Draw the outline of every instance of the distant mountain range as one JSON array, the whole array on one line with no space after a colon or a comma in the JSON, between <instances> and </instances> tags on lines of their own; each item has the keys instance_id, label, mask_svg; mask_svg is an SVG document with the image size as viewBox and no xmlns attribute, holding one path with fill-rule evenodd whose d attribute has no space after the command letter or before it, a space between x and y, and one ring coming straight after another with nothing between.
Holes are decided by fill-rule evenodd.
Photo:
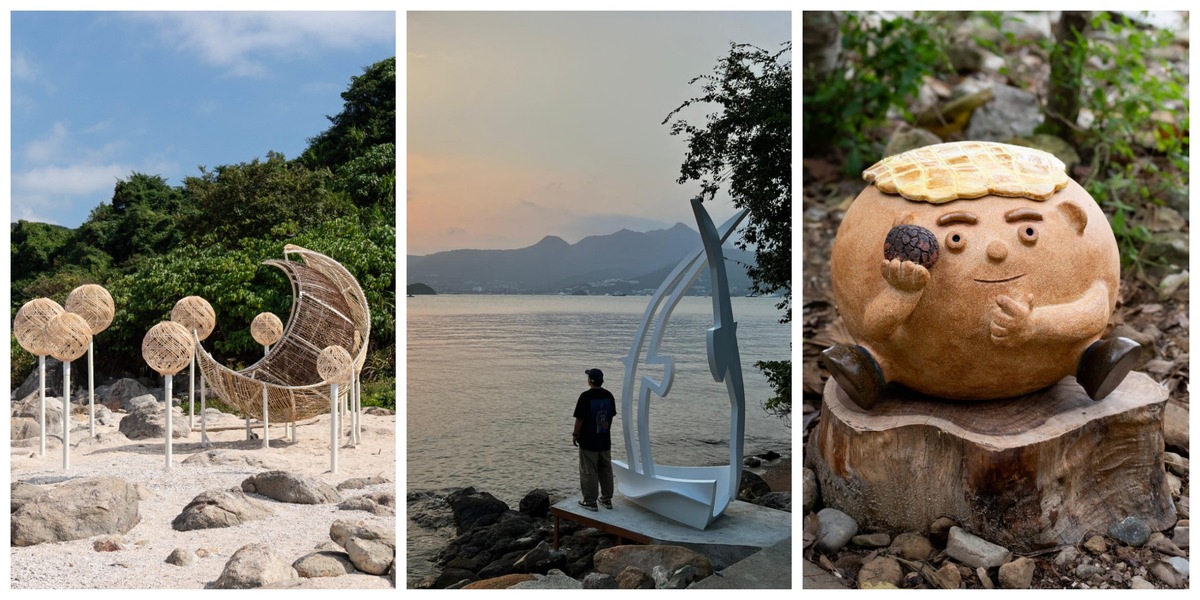
<instances>
[{"instance_id":1,"label":"distant mountain range","mask_svg":"<svg viewBox=\"0 0 1200 600\"><path fill-rule=\"evenodd\" d=\"M628 295L654 291L688 251L700 245L699 233L681 222L672 227L643 233L623 229L613 234L587 237L572 245L557 236L547 236L531 247L509 250L452 250L421 256L408 255L407 260L407 284L424 283L440 293L570 294L575 293ZM743 265L753 261L753 253L742 251L727 245L724 251L731 292L739 296L749 292L750 284ZM709 287L706 269L692 291L706 294Z\"/></svg>"}]
</instances>

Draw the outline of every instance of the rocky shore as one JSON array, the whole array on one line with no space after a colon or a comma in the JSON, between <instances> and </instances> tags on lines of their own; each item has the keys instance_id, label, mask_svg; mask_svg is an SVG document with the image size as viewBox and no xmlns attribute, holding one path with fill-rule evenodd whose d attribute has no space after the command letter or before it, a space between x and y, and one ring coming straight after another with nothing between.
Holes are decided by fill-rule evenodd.
<instances>
[{"instance_id":1,"label":"rocky shore","mask_svg":"<svg viewBox=\"0 0 1200 600\"><path fill-rule=\"evenodd\" d=\"M408 588L456 589L545 588L563 589L634 588L685 588L713 574L712 564L703 554L680 546L616 545L616 537L565 519L560 524L560 549L553 550L553 522L548 513L551 506L562 498L553 498L544 488L530 491L515 510L489 493L470 488L431 491L409 491L407 495L410 545L415 537L446 534L453 538L431 558L434 574L409 577ZM738 499L779 510L791 511L790 458L771 452L747 458Z\"/></svg>"}]
</instances>

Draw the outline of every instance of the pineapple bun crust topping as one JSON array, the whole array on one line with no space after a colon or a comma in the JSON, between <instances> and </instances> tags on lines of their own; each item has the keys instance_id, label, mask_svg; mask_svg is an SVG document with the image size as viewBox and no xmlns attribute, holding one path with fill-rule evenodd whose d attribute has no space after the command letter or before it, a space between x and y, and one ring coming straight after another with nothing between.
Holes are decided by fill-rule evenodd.
<instances>
[{"instance_id":1,"label":"pineapple bun crust topping","mask_svg":"<svg viewBox=\"0 0 1200 600\"><path fill-rule=\"evenodd\" d=\"M1068 185L1064 163L1050 153L1026 147L990 142L964 141L927 146L885 158L863 172L863 178L885 193L898 194L909 200L940 204L960 199L970 199L991 195L1026 198L1043 202Z\"/></svg>"}]
</instances>

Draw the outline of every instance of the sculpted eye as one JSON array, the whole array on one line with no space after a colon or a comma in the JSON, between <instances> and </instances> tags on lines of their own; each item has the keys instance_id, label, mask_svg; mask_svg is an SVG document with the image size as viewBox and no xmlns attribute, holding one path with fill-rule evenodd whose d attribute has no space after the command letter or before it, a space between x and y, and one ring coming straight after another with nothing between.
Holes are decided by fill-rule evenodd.
<instances>
[{"instance_id":1,"label":"sculpted eye","mask_svg":"<svg viewBox=\"0 0 1200 600\"><path fill-rule=\"evenodd\" d=\"M951 232L946 236L945 246L950 250L956 252L960 251L966 246L966 239L961 233L955 232Z\"/></svg>"},{"instance_id":2,"label":"sculpted eye","mask_svg":"<svg viewBox=\"0 0 1200 600\"><path fill-rule=\"evenodd\" d=\"M1029 246L1037 242L1037 231L1033 226L1027 225L1020 228L1018 234L1021 241Z\"/></svg>"}]
</instances>

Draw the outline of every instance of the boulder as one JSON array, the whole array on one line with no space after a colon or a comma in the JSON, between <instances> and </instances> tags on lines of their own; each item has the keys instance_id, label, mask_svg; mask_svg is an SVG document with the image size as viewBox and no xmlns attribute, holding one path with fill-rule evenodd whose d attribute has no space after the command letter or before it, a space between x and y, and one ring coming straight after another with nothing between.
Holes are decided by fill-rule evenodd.
<instances>
[{"instance_id":1,"label":"boulder","mask_svg":"<svg viewBox=\"0 0 1200 600\"><path fill-rule=\"evenodd\" d=\"M472 528L478 523L491 517L497 517L502 513L510 509L507 504L486 492L477 492L472 486L448 495L446 501L450 506L453 512L456 525L460 534Z\"/></svg>"},{"instance_id":2,"label":"boulder","mask_svg":"<svg viewBox=\"0 0 1200 600\"><path fill-rule=\"evenodd\" d=\"M130 400L134 398L150 394L152 391L134 379L128 378L122 378L110 385L95 389L95 400L97 404L102 404L112 411L123 410L129 411L131 407ZM186 386L186 378L183 385Z\"/></svg>"},{"instance_id":3,"label":"boulder","mask_svg":"<svg viewBox=\"0 0 1200 600\"><path fill-rule=\"evenodd\" d=\"M972 114L966 130L966 139L983 141L1006 142L1014 138L1031 136L1035 127L1043 121L1037 94L1015 87L999 84L992 87L993 100L977 108Z\"/></svg>"},{"instance_id":4,"label":"boulder","mask_svg":"<svg viewBox=\"0 0 1200 600\"><path fill-rule=\"evenodd\" d=\"M637 567L629 566L616 575L617 589L654 589L654 581L652 577Z\"/></svg>"},{"instance_id":5,"label":"boulder","mask_svg":"<svg viewBox=\"0 0 1200 600\"><path fill-rule=\"evenodd\" d=\"M135 486L123 480L110 477L72 480L54 487L42 494L27 499L11 516L11 546L27 546L41 543L67 541L104 535L125 534L139 522L138 495Z\"/></svg>"},{"instance_id":6,"label":"boulder","mask_svg":"<svg viewBox=\"0 0 1200 600\"><path fill-rule=\"evenodd\" d=\"M893 132L884 150L884 157L890 156L926 146L942 143L942 139L932 132L924 129L907 125L902 125Z\"/></svg>"},{"instance_id":7,"label":"boulder","mask_svg":"<svg viewBox=\"0 0 1200 600\"><path fill-rule=\"evenodd\" d=\"M11 440L35 439L39 437L39 429L38 422L40 401L35 391L33 395L11 405L11 411L12 421L10 426ZM62 426L62 404L61 399L54 397L46 397L46 423L47 431L52 435L56 432L61 434Z\"/></svg>"},{"instance_id":8,"label":"boulder","mask_svg":"<svg viewBox=\"0 0 1200 600\"><path fill-rule=\"evenodd\" d=\"M196 559L196 554L193 552L184 548L175 548L168 556L165 560L166 563L178 566L187 566L193 564Z\"/></svg>"},{"instance_id":9,"label":"boulder","mask_svg":"<svg viewBox=\"0 0 1200 600\"><path fill-rule=\"evenodd\" d=\"M337 520L332 524L329 535L333 541L345 548L351 561L358 570L375 575L382 575L388 571L395 559L395 534L381 525L362 521Z\"/></svg>"},{"instance_id":10,"label":"boulder","mask_svg":"<svg viewBox=\"0 0 1200 600\"><path fill-rule=\"evenodd\" d=\"M457 589L465 586L478 580L477 576L468 570L459 568L452 567L443 570L438 576L432 586L435 589ZM464 581L468 583L459 585Z\"/></svg>"},{"instance_id":11,"label":"boulder","mask_svg":"<svg viewBox=\"0 0 1200 600\"><path fill-rule=\"evenodd\" d=\"M753 501L754 504L768 508L787 512L791 513L791 491L787 492L771 492L763 495Z\"/></svg>"},{"instance_id":12,"label":"boulder","mask_svg":"<svg viewBox=\"0 0 1200 600\"><path fill-rule=\"evenodd\" d=\"M713 573L712 565L705 556L697 552L681 546L659 545L623 545L609 548L596 552L593 559L596 571L617 576L628 567L635 567L645 574L652 573L654 566L662 566L672 573L687 565L696 567L701 577L707 577Z\"/></svg>"},{"instance_id":13,"label":"boulder","mask_svg":"<svg viewBox=\"0 0 1200 600\"><path fill-rule=\"evenodd\" d=\"M300 577L312 578L323 577L334 577L354 573L356 570L348 555L342 552L321 551L308 554L294 561L292 565Z\"/></svg>"},{"instance_id":14,"label":"boulder","mask_svg":"<svg viewBox=\"0 0 1200 600\"><path fill-rule=\"evenodd\" d=\"M758 475L748 470L743 469L738 492L738 499L750 502L766 494L771 492L769 485Z\"/></svg>"},{"instance_id":15,"label":"boulder","mask_svg":"<svg viewBox=\"0 0 1200 600\"><path fill-rule=\"evenodd\" d=\"M552 550L549 544L545 541L541 541L536 547L522 556L513 564L513 568L516 572L546 574L552 569L563 569L566 565L566 554L561 550Z\"/></svg>"},{"instance_id":16,"label":"boulder","mask_svg":"<svg viewBox=\"0 0 1200 600\"><path fill-rule=\"evenodd\" d=\"M127 413L132 413L141 407L158 404L161 400L161 391L157 394L148 392L141 395L129 398L122 401L119 409Z\"/></svg>"},{"instance_id":17,"label":"boulder","mask_svg":"<svg viewBox=\"0 0 1200 600\"><path fill-rule=\"evenodd\" d=\"M342 498L332 486L310 477L276 470L261 473L250 477L243 481L241 485L242 490L248 493L256 493L283 502L301 504L320 504L337 502Z\"/></svg>"},{"instance_id":18,"label":"boulder","mask_svg":"<svg viewBox=\"0 0 1200 600\"><path fill-rule=\"evenodd\" d=\"M214 589L244 589L261 587L267 584L295 578L299 575L295 568L278 556L265 544L258 543L244 546L237 550L226 564L219 578L210 585Z\"/></svg>"},{"instance_id":19,"label":"boulder","mask_svg":"<svg viewBox=\"0 0 1200 600\"><path fill-rule=\"evenodd\" d=\"M113 412L107 406L97 406L95 409L95 419L97 424L104 426L112 425L117 423L117 420Z\"/></svg>"},{"instance_id":20,"label":"boulder","mask_svg":"<svg viewBox=\"0 0 1200 600\"><path fill-rule=\"evenodd\" d=\"M391 491L381 491L348 498L337 505L340 510L357 510L366 511L378 516L395 516L395 493Z\"/></svg>"},{"instance_id":21,"label":"boulder","mask_svg":"<svg viewBox=\"0 0 1200 600\"><path fill-rule=\"evenodd\" d=\"M528 574L509 574L496 577L478 580L471 583L460 589L507 589L515 585L523 582L536 580L535 576Z\"/></svg>"},{"instance_id":22,"label":"boulder","mask_svg":"<svg viewBox=\"0 0 1200 600\"><path fill-rule=\"evenodd\" d=\"M265 519L273 514L272 510L267 506L246 496L241 490L235 488L226 490L211 490L201 493L192 500L172 522L172 527L178 531L185 531L236 526L249 521Z\"/></svg>"},{"instance_id":23,"label":"boulder","mask_svg":"<svg viewBox=\"0 0 1200 600\"><path fill-rule=\"evenodd\" d=\"M225 466L246 467L256 469L270 469L268 465L250 453L237 453L220 450L207 450L193 455L184 460L181 464L197 466Z\"/></svg>"},{"instance_id":24,"label":"boulder","mask_svg":"<svg viewBox=\"0 0 1200 600\"><path fill-rule=\"evenodd\" d=\"M618 584L615 578L610 575L602 573L597 573L593 572L586 575L582 581L582 589L618 589Z\"/></svg>"},{"instance_id":25,"label":"boulder","mask_svg":"<svg viewBox=\"0 0 1200 600\"><path fill-rule=\"evenodd\" d=\"M45 360L45 396L61 396L63 379L62 368L62 362L48 355ZM33 394L36 402L39 386L39 371L36 359L30 372L18 387L11 394L10 400L22 400ZM73 372L72 380L76 377ZM86 369L84 377L86 383Z\"/></svg>"},{"instance_id":26,"label":"boulder","mask_svg":"<svg viewBox=\"0 0 1200 600\"><path fill-rule=\"evenodd\" d=\"M368 477L351 478L340 483L335 488L340 491L347 489L361 489L369 486L392 483L392 480L381 476L370 476Z\"/></svg>"},{"instance_id":27,"label":"boulder","mask_svg":"<svg viewBox=\"0 0 1200 600\"><path fill-rule=\"evenodd\" d=\"M10 512L15 513L27 502L47 492L50 488L46 486L32 484L21 481L16 481L11 483L10 488Z\"/></svg>"},{"instance_id":28,"label":"boulder","mask_svg":"<svg viewBox=\"0 0 1200 600\"><path fill-rule=\"evenodd\" d=\"M536 489L529 492L520 502L519 507L519 511L534 518L543 518L547 517L550 506L550 502L549 493L543 489Z\"/></svg>"},{"instance_id":29,"label":"boulder","mask_svg":"<svg viewBox=\"0 0 1200 600\"><path fill-rule=\"evenodd\" d=\"M165 438L165 413L162 405L155 402L141 405L120 421L118 430L131 440ZM186 416L180 409L172 407L172 438L187 438L191 431Z\"/></svg>"}]
</instances>

